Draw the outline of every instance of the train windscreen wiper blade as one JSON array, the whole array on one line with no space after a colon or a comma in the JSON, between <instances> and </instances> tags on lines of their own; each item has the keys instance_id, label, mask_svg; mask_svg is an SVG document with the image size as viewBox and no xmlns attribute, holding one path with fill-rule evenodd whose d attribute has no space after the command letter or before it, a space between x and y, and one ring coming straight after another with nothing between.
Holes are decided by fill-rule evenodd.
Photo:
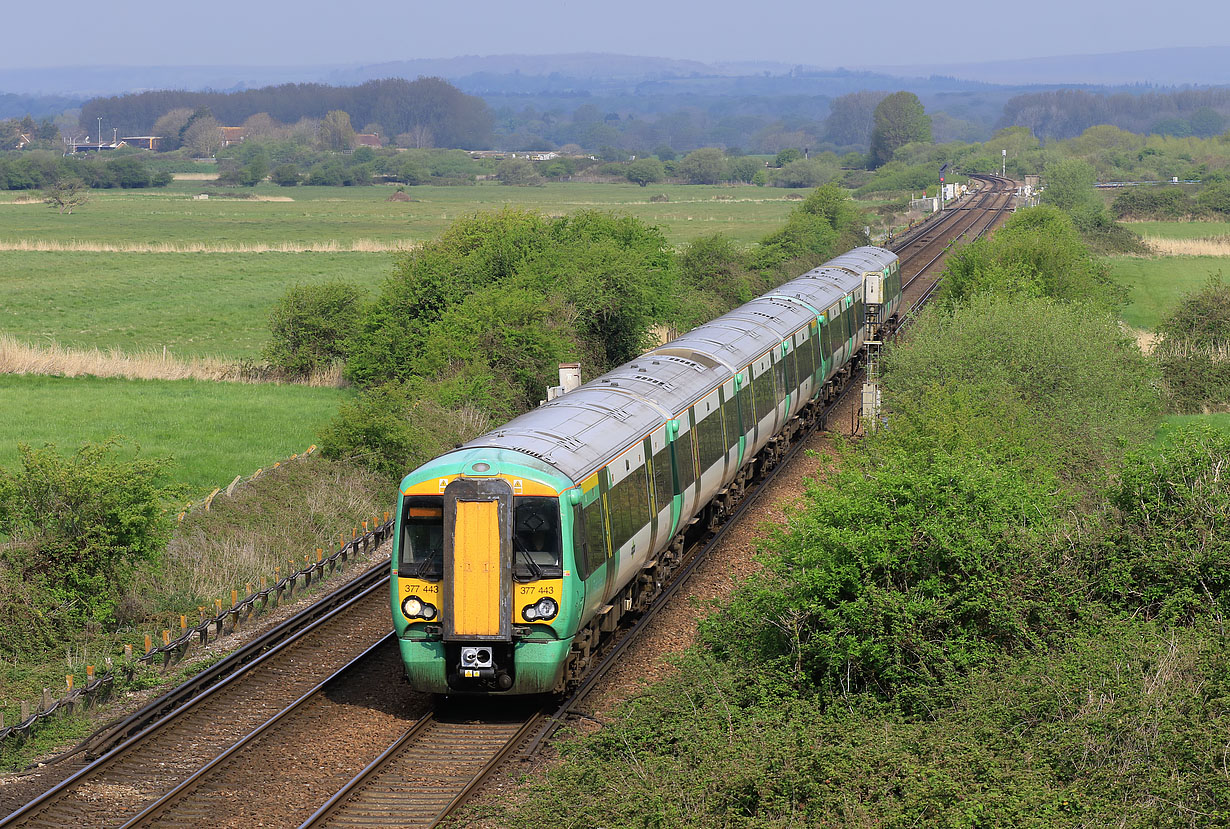
<instances>
[{"instance_id":1,"label":"train windscreen wiper blade","mask_svg":"<svg viewBox=\"0 0 1230 829\"><path fill-rule=\"evenodd\" d=\"M514 554L523 554L524 558L528 565L531 575L537 578L542 578L543 574L541 567L533 558L529 550L520 545L514 539Z\"/></svg>"}]
</instances>

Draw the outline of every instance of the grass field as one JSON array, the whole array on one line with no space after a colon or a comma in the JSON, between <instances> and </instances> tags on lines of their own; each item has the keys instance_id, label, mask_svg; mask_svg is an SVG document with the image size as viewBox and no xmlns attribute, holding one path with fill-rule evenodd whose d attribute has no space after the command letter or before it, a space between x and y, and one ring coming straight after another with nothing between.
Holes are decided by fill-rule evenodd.
<instances>
[{"instance_id":1,"label":"grass field","mask_svg":"<svg viewBox=\"0 0 1230 829\"><path fill-rule=\"evenodd\" d=\"M389 202L390 186L281 188L271 184L231 192L250 192L260 197L289 198L294 201L264 201L228 198L192 199L192 195L204 189L200 183L180 181L164 189L129 191L94 191L90 202L74 214L62 216L39 202L16 202L24 193L0 193L0 249L24 241L123 243L154 246L199 243L214 245L372 243L390 246L435 238L456 218L470 212L514 205L557 215L588 208L623 211L662 228L671 242L678 245L700 236L719 232L747 245L779 227L795 202L786 198L790 190L752 187L664 185L644 189L632 184L551 184L541 187L510 187L492 183L458 187L418 186L407 189L414 202ZM651 203L650 196L666 194L670 202Z\"/></svg>"},{"instance_id":2,"label":"grass field","mask_svg":"<svg viewBox=\"0 0 1230 829\"><path fill-rule=\"evenodd\" d=\"M1199 221L1185 222L1146 221L1126 223L1130 230L1142 236L1178 239L1200 239L1230 236L1230 222Z\"/></svg>"},{"instance_id":3,"label":"grass field","mask_svg":"<svg viewBox=\"0 0 1230 829\"><path fill-rule=\"evenodd\" d=\"M172 456L174 478L193 487L189 497L198 498L216 486L226 486L237 475L246 475L307 448L316 441L317 429L329 420L350 393L337 389L189 381L136 381L111 379L0 375L0 397L5 401L0 427L0 466L14 468L19 442L37 447L54 441L63 453L74 450L82 443L122 435L139 444L143 456Z\"/></svg>"},{"instance_id":4,"label":"grass field","mask_svg":"<svg viewBox=\"0 0 1230 829\"><path fill-rule=\"evenodd\" d=\"M161 351L164 347L178 356L217 356L237 358L258 356L269 335L267 316L272 305L291 285L340 279L376 290L392 269L391 253L152 254L0 252L0 331L31 343L54 341L69 347Z\"/></svg>"},{"instance_id":5,"label":"grass field","mask_svg":"<svg viewBox=\"0 0 1230 829\"><path fill-rule=\"evenodd\" d=\"M1152 330L1170 313L1182 296L1200 287L1211 274L1221 273L1230 278L1230 257L1174 257L1153 258L1121 257L1111 259L1112 277L1131 289L1131 300L1123 313L1123 320L1133 327Z\"/></svg>"},{"instance_id":6,"label":"grass field","mask_svg":"<svg viewBox=\"0 0 1230 829\"><path fill-rule=\"evenodd\" d=\"M1158 430L1156 439L1159 444L1164 445L1167 439L1167 433L1172 429L1180 426L1201 424L1210 426L1222 432L1230 433L1230 413L1213 413L1211 414L1177 415L1170 415L1166 416Z\"/></svg>"}]
</instances>

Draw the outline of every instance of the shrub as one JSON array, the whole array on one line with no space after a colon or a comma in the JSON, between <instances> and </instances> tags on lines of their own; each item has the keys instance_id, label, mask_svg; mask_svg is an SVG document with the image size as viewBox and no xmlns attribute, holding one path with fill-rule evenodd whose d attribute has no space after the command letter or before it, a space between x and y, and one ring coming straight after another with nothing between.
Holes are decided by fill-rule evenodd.
<instances>
[{"instance_id":1,"label":"shrub","mask_svg":"<svg viewBox=\"0 0 1230 829\"><path fill-rule=\"evenodd\" d=\"M1230 398L1230 288L1218 275L1211 277L1201 289L1184 297L1171 315L1158 326L1159 340L1154 348L1165 382L1170 408L1177 412L1199 412L1213 406L1224 406Z\"/></svg>"},{"instance_id":2,"label":"shrub","mask_svg":"<svg viewBox=\"0 0 1230 829\"><path fill-rule=\"evenodd\" d=\"M8 539L0 548L0 648L12 654L29 651L52 643L59 635L87 624L113 622L117 602L138 568L156 565L172 530L167 507L183 490L167 480L167 459L123 458L117 439L100 444L86 444L69 456L60 455L52 445L36 450L19 446L21 469L0 471L0 535Z\"/></svg>"},{"instance_id":3,"label":"shrub","mask_svg":"<svg viewBox=\"0 0 1230 829\"><path fill-rule=\"evenodd\" d=\"M270 313L271 338L264 350L264 358L274 367L295 378L303 378L346 357L345 340L357 326L361 318L364 292L356 286L340 282L294 286L279 300Z\"/></svg>"},{"instance_id":4,"label":"shrub","mask_svg":"<svg viewBox=\"0 0 1230 829\"><path fill-rule=\"evenodd\" d=\"M1111 537L1104 547L1099 584L1102 595L1127 609L1170 622L1189 622L1198 616L1211 614L1221 621L1230 611L1230 538L1224 531L1230 516L1230 489L1225 484L1225 470L1230 467L1230 436L1206 426L1175 429L1160 450L1152 447L1131 454L1110 499L1118 514Z\"/></svg>"}]
</instances>

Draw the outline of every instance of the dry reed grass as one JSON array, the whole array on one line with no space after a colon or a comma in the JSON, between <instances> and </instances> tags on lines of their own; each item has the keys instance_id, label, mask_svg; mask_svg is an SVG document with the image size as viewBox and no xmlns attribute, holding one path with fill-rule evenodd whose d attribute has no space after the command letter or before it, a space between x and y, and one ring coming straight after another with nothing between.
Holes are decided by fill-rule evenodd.
<instances>
[{"instance_id":1,"label":"dry reed grass","mask_svg":"<svg viewBox=\"0 0 1230 829\"><path fill-rule=\"evenodd\" d=\"M179 380L188 379L227 382L284 382L317 387L339 387L343 385L340 365L319 371L304 380L290 381L221 358L201 357L182 359L167 352L150 351L127 353L118 350L72 349L53 343L46 346L36 346L21 342L11 336L0 334L0 373L49 375L73 377L86 376L113 378L161 380Z\"/></svg>"},{"instance_id":2,"label":"dry reed grass","mask_svg":"<svg viewBox=\"0 0 1230 829\"><path fill-rule=\"evenodd\" d=\"M218 172L182 172L172 174L173 180L180 181L212 181L218 179L220 175Z\"/></svg>"},{"instance_id":3,"label":"dry reed grass","mask_svg":"<svg viewBox=\"0 0 1230 829\"><path fill-rule=\"evenodd\" d=\"M1209 238L1193 239L1177 239L1154 237L1144 237L1143 241L1154 253L1164 256L1214 256L1219 257L1230 256L1230 235Z\"/></svg>"},{"instance_id":4,"label":"dry reed grass","mask_svg":"<svg viewBox=\"0 0 1230 829\"><path fill-rule=\"evenodd\" d=\"M368 253L394 252L417 248L422 242L407 240L387 242L370 239L357 239L347 243L336 240L313 243L282 242L278 243L228 244L221 245L201 242L139 243L112 243L74 240L57 241L21 239L17 240L0 240L0 252L63 252L130 253L312 253L359 252Z\"/></svg>"}]
</instances>

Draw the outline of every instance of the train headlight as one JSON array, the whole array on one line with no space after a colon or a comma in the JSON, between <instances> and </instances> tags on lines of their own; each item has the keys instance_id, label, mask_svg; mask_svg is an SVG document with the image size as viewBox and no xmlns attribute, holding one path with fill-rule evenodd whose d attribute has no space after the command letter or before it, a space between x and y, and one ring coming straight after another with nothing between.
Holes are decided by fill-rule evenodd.
<instances>
[{"instance_id":1,"label":"train headlight","mask_svg":"<svg viewBox=\"0 0 1230 829\"><path fill-rule=\"evenodd\" d=\"M410 596L404 600L401 607L404 615L409 619L415 619L420 618L429 621L433 620L438 614L437 608L431 604L423 601L418 596Z\"/></svg>"},{"instance_id":2,"label":"train headlight","mask_svg":"<svg viewBox=\"0 0 1230 829\"><path fill-rule=\"evenodd\" d=\"M553 598L547 597L543 597L533 604L524 607L522 612L523 618L529 621L548 621L553 618L558 614L559 608L557 603Z\"/></svg>"}]
</instances>

